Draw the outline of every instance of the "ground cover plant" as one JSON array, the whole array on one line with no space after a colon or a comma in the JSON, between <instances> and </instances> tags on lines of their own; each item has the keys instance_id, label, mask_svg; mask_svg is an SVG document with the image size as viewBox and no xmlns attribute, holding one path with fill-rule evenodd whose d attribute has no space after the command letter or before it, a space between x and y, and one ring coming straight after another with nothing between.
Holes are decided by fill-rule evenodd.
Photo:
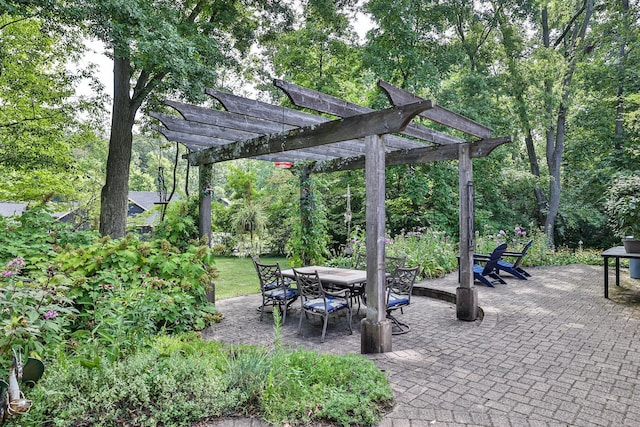
<instances>
[{"instance_id":1,"label":"ground cover plant","mask_svg":"<svg viewBox=\"0 0 640 427\"><path fill-rule=\"evenodd\" d=\"M272 348L249 346L226 346L213 341L203 341L195 334L156 337L150 346L116 362L102 357L97 363L87 364L76 358L61 357L50 366L46 376L29 395L35 402L29 416L21 419L22 426L111 426L115 425L184 426L201 419L240 414L258 416L275 425L300 425L321 421L329 421L345 426L357 425L361 426L376 425L392 403L393 394L383 373L377 369L372 361L358 355L339 356L318 354L304 350L285 351L280 347L277 327Z\"/></svg>"}]
</instances>

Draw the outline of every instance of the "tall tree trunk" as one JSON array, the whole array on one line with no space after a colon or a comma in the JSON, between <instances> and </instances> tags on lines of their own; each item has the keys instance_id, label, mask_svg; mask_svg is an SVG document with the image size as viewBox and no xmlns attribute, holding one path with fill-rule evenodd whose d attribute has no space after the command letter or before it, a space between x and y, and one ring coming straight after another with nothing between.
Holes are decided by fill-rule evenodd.
<instances>
[{"instance_id":1,"label":"tall tree trunk","mask_svg":"<svg viewBox=\"0 0 640 427\"><path fill-rule=\"evenodd\" d=\"M116 56L114 60L114 93L111 130L106 172L106 181L101 193L100 233L115 238L120 238L125 235L128 206L128 186L132 148L132 131L136 109L131 103L130 92L130 82L131 76L130 63L128 59L121 59Z\"/></svg>"},{"instance_id":2,"label":"tall tree trunk","mask_svg":"<svg viewBox=\"0 0 640 427\"><path fill-rule=\"evenodd\" d=\"M579 50L583 43L594 7L594 0L586 0L576 11L574 16L559 38L554 44L553 48L564 47L563 54L566 62L560 89L560 100L554 121L553 116L553 107L551 101L547 101L547 118L549 122L546 132L546 154L550 177L549 190L549 207L545 221L545 234L547 238L547 244L552 248L555 244L555 224L559 209L561 194L561 166L564 149L565 129L568 106L570 101L572 78L577 64ZM546 48L550 47L550 34L548 24L548 12L546 6L542 9L543 42ZM553 82L548 78L545 82L546 99L553 100ZM582 20L577 19L582 15Z\"/></svg>"},{"instance_id":3,"label":"tall tree trunk","mask_svg":"<svg viewBox=\"0 0 640 427\"><path fill-rule=\"evenodd\" d=\"M516 43L513 37L513 31L512 26L517 24L509 22L501 7L496 7L496 14L497 22L502 35L502 45L505 51L507 58L507 66L509 73L510 80L509 90L515 101L516 111L525 139L525 144L529 162L530 171L538 180L534 188L534 193L538 207L537 218L540 225L545 221L545 217L544 213L548 211L548 203L543 188L539 185L540 173L539 160L535 150L535 142L532 127L532 123L528 109L528 104L525 98L525 92L527 89L527 85L518 66L517 61L521 54L516 48Z\"/></svg>"},{"instance_id":4,"label":"tall tree trunk","mask_svg":"<svg viewBox=\"0 0 640 427\"><path fill-rule=\"evenodd\" d=\"M629 30L629 0L620 0L620 4L622 17L621 34L619 34L618 60L617 73L616 108L615 139L615 150L621 150L624 136L623 122L624 106L624 90L626 69L627 49L628 38L627 33Z\"/></svg>"}]
</instances>

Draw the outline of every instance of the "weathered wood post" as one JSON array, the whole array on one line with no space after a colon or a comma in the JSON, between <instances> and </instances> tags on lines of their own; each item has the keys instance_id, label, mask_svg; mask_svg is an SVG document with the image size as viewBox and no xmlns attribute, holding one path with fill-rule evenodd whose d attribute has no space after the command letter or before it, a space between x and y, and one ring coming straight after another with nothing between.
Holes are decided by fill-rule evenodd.
<instances>
[{"instance_id":1,"label":"weathered wood post","mask_svg":"<svg viewBox=\"0 0 640 427\"><path fill-rule=\"evenodd\" d=\"M300 188L300 210L301 232L303 238L310 235L311 224L310 219L312 209L314 209L310 173L308 165L303 163L299 170ZM309 265L311 260L307 251L303 249L302 258L303 265Z\"/></svg>"},{"instance_id":2,"label":"weathered wood post","mask_svg":"<svg viewBox=\"0 0 640 427\"><path fill-rule=\"evenodd\" d=\"M459 201L460 205L459 228L460 239L459 258L460 285L456 290L457 319L475 322L477 316L478 299L477 290L474 285L473 268L473 257L475 249L474 234L474 194L472 162L470 148L470 144L459 144Z\"/></svg>"},{"instance_id":3,"label":"weathered wood post","mask_svg":"<svg viewBox=\"0 0 640 427\"><path fill-rule=\"evenodd\" d=\"M377 135L365 136L366 212L366 241L367 263L367 281L366 285L367 301L366 317L361 322L361 354L380 353L392 351L392 324L386 317L386 306L385 295L386 285L385 262L385 148L384 137Z\"/></svg>"},{"instance_id":4,"label":"weathered wood post","mask_svg":"<svg viewBox=\"0 0 640 427\"><path fill-rule=\"evenodd\" d=\"M199 165L199 184L200 188L199 201L199 222L198 226L200 238L205 237L208 245L211 246L211 211L212 191L213 163L208 163Z\"/></svg>"},{"instance_id":5,"label":"weathered wood post","mask_svg":"<svg viewBox=\"0 0 640 427\"><path fill-rule=\"evenodd\" d=\"M199 164L199 185L200 189L199 198L199 217L198 224L199 236L206 239L208 246L211 247L211 211L213 171L214 163ZM215 284L211 282L209 291L206 291L207 300L211 302L215 302Z\"/></svg>"}]
</instances>

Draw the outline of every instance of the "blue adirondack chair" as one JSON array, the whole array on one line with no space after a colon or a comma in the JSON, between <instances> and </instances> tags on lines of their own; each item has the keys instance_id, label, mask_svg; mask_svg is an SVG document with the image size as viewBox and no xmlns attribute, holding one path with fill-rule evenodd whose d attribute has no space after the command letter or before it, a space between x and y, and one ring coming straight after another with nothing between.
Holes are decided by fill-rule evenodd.
<instances>
[{"instance_id":1,"label":"blue adirondack chair","mask_svg":"<svg viewBox=\"0 0 640 427\"><path fill-rule=\"evenodd\" d=\"M498 283L507 284L498 274L497 266L501 257L507 248L507 244L505 243L495 248L488 257L474 257L474 263L473 268L474 276L474 280L479 281L489 287L494 287L494 283Z\"/></svg>"},{"instance_id":2,"label":"blue adirondack chair","mask_svg":"<svg viewBox=\"0 0 640 427\"><path fill-rule=\"evenodd\" d=\"M501 258L498 262L497 268L499 271L503 271L519 279L523 280L527 280L527 277L531 277L530 274L520 267L521 260L526 254L533 242L533 240L531 240L525 244L521 252L514 252L506 251L503 253ZM516 259L512 262L504 261L504 258L509 258Z\"/></svg>"}]
</instances>

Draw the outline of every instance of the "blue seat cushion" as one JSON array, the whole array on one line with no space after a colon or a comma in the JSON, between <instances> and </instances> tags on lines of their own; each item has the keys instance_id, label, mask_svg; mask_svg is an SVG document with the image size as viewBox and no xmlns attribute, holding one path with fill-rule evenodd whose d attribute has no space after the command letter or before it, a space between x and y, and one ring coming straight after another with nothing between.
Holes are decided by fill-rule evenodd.
<instances>
[{"instance_id":1,"label":"blue seat cushion","mask_svg":"<svg viewBox=\"0 0 640 427\"><path fill-rule=\"evenodd\" d=\"M265 284L263 288L266 292L266 290L271 290L281 286L281 283L279 281L275 280L271 282Z\"/></svg>"},{"instance_id":2,"label":"blue seat cushion","mask_svg":"<svg viewBox=\"0 0 640 427\"><path fill-rule=\"evenodd\" d=\"M311 311L317 313L325 313L325 300L322 298L314 298L316 299L311 299L304 302L303 307L306 310ZM331 297L326 297L328 312L331 313L344 308L348 308L348 301L342 299Z\"/></svg>"},{"instance_id":3,"label":"blue seat cushion","mask_svg":"<svg viewBox=\"0 0 640 427\"><path fill-rule=\"evenodd\" d=\"M266 291L265 294L268 297L279 300L283 300L292 298L298 296L298 292L297 289L286 288L286 290L282 288L279 288Z\"/></svg>"},{"instance_id":4,"label":"blue seat cushion","mask_svg":"<svg viewBox=\"0 0 640 427\"><path fill-rule=\"evenodd\" d=\"M409 304L409 300L408 296L404 295L396 295L392 293L389 295L389 299L387 305L388 308L395 307L401 305L405 305Z\"/></svg>"},{"instance_id":5,"label":"blue seat cushion","mask_svg":"<svg viewBox=\"0 0 640 427\"><path fill-rule=\"evenodd\" d=\"M484 268L483 266L476 264L474 264L473 267L473 272L481 274L483 272Z\"/></svg>"}]
</instances>

